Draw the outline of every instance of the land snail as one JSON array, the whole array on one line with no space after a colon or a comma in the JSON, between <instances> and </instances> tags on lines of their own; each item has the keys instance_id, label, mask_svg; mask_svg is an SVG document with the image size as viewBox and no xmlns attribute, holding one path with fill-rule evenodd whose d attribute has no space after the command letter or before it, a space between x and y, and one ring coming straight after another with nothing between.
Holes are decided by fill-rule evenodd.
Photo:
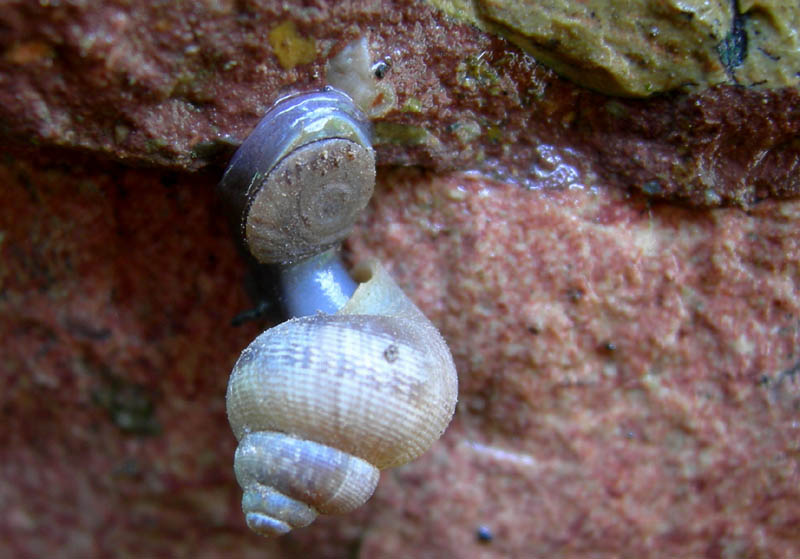
<instances>
[{"instance_id":1,"label":"land snail","mask_svg":"<svg viewBox=\"0 0 800 559\"><path fill-rule=\"evenodd\" d=\"M377 262L348 274L337 250L372 195L375 179L375 160L368 121L345 93L329 87L279 100L238 149L219 185L232 210L244 246L258 261L279 267L282 297L291 319L262 333L242 353L231 372L226 399L229 422L239 443L234 458L234 473L243 490L242 506L248 527L264 536L280 535L311 523L318 515L350 512L364 503L375 492L380 470L403 465L421 455L440 437L453 416L457 395L457 378L452 356L442 336Z\"/></svg>"}]
</instances>

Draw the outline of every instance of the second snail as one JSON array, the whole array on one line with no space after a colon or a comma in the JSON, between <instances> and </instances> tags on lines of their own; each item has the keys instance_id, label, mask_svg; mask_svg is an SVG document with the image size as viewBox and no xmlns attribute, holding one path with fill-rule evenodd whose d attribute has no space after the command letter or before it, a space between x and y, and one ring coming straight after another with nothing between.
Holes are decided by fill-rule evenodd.
<instances>
[{"instance_id":1,"label":"second snail","mask_svg":"<svg viewBox=\"0 0 800 559\"><path fill-rule=\"evenodd\" d=\"M400 466L420 456L441 436L453 416L457 397L457 376L451 353L440 333L377 262L359 268L351 278L338 256L338 247L371 197L375 179L375 162L369 121L345 93L331 88L279 99L236 152L219 186L227 199L244 246L258 261L279 266L282 300L291 319L262 333L243 351L232 371L226 397L229 422L239 443L234 460L235 475L244 492L242 505L248 527L268 537L310 524L318 514L346 513L362 505L375 492L380 470Z\"/></svg>"}]
</instances>

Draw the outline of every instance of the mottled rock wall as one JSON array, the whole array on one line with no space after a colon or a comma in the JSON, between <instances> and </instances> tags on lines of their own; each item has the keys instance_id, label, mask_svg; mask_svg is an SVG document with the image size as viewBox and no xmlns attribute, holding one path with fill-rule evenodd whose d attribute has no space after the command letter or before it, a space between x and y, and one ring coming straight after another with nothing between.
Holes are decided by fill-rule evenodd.
<instances>
[{"instance_id":1,"label":"mottled rock wall","mask_svg":"<svg viewBox=\"0 0 800 559\"><path fill-rule=\"evenodd\" d=\"M635 100L607 96L567 82L511 44L414 1L145 3L4 1L0 21L0 137L7 149L0 161L0 446L1 556L469 557L550 556L588 557L793 557L799 555L800 430L800 96L796 88L748 88L726 85ZM270 542L246 529L231 465L235 441L225 418L224 395L228 373L238 353L258 332L280 320L276 309L236 327L231 320L264 301L271 285L238 254L213 190L227 157L279 94L325 83L331 58L364 35L382 101L375 117L379 178L374 198L344 249L348 263L376 256L442 331L453 351L460 377L459 403L452 426L426 455L409 465L384 473L374 498L350 516L320 518L309 528ZM770 3L738 2L740 12L768 14ZM772 18L770 24L797 33L796 20Z\"/></svg>"},{"instance_id":2,"label":"mottled rock wall","mask_svg":"<svg viewBox=\"0 0 800 559\"><path fill-rule=\"evenodd\" d=\"M645 96L676 89L693 90L726 83L751 87L796 87L800 81L800 6L795 2L780 0L739 1L719 0L662 1L642 0L621 2L597 1L485 0L428 0L452 16L472 23L488 31L504 36L537 58L578 83L612 95Z\"/></svg>"},{"instance_id":3,"label":"mottled rock wall","mask_svg":"<svg viewBox=\"0 0 800 559\"><path fill-rule=\"evenodd\" d=\"M560 175L559 163L581 168L585 186L601 184L642 191L651 196L683 199L699 205L744 204L767 197L782 197L800 192L800 98L796 88L751 89L725 86L643 100L614 99L574 86L505 41L447 16L424 3L401 0L296 4L280 2L138 3L110 0L99 2L7 2L0 18L0 133L17 146L56 146L132 163L193 170L224 162L278 95L325 84L327 62L353 41L365 36L382 85L394 93L391 101L375 120L378 164L422 165L437 170L477 170L491 177L532 187L570 179ZM796 16L781 20L790 43L797 35ZM671 72L654 62L645 66L661 77Z\"/></svg>"},{"instance_id":4,"label":"mottled rock wall","mask_svg":"<svg viewBox=\"0 0 800 559\"><path fill-rule=\"evenodd\" d=\"M348 245L348 260L378 257L449 340L460 375L460 398L455 420L441 441L418 461L384 474L374 499L352 515L322 519L275 542L258 538L245 528L231 465L235 442L225 419L224 394L228 373L237 354L269 320L231 327L233 317L256 304L246 297L247 272L232 243L213 195L214 175L170 175L112 167L5 161L0 169L4 187L0 193L0 317L3 428L0 437L5 522L0 533L0 554L15 556L157 555L336 556L506 557L511 555L785 557L799 553L798 382L800 335L800 203L765 201L746 213L736 209L692 210L626 197L611 189L524 191L513 185L402 170L381 175L375 198Z\"/></svg>"}]
</instances>

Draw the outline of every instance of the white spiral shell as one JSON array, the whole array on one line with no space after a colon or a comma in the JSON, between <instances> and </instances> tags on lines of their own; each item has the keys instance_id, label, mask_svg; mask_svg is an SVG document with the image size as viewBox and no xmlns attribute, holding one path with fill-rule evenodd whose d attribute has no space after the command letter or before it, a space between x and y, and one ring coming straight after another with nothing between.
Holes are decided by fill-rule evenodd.
<instances>
[{"instance_id":1,"label":"white spiral shell","mask_svg":"<svg viewBox=\"0 0 800 559\"><path fill-rule=\"evenodd\" d=\"M360 285L348 303L337 314L295 318L264 332L242 353L233 370L227 392L228 418L239 443L234 464L237 479L244 490L243 507L250 529L265 535L277 535L311 522L319 514L348 512L364 503L374 491L380 470L402 465L424 453L442 433L452 417L457 399L457 376L452 358L443 337L378 264L373 264L370 279Z\"/></svg>"}]
</instances>

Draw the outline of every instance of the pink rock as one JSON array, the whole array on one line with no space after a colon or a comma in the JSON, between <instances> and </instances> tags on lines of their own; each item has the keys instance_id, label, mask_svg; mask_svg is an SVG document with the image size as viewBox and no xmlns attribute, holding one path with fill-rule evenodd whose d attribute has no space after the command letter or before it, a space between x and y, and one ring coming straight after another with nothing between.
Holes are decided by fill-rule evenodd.
<instances>
[{"instance_id":1,"label":"pink rock","mask_svg":"<svg viewBox=\"0 0 800 559\"><path fill-rule=\"evenodd\" d=\"M212 194L217 176L168 176L149 171L5 160L0 173L0 311L3 426L0 431L1 499L6 520L0 528L0 555L275 556L297 555L386 557L629 556L789 557L799 554L798 383L800 325L800 200L766 201L748 209L695 210L654 203L607 188L531 190L457 175L433 176L413 170L382 172L373 202L347 246L350 261L377 256L448 338L460 373L460 400L455 420L440 442L417 462L384 473L374 499L350 516L326 517L280 540L259 539L245 528L231 465L235 443L224 414L224 390L234 357L267 323L230 327L232 317L254 304L245 297L246 272Z\"/></svg>"}]
</instances>

